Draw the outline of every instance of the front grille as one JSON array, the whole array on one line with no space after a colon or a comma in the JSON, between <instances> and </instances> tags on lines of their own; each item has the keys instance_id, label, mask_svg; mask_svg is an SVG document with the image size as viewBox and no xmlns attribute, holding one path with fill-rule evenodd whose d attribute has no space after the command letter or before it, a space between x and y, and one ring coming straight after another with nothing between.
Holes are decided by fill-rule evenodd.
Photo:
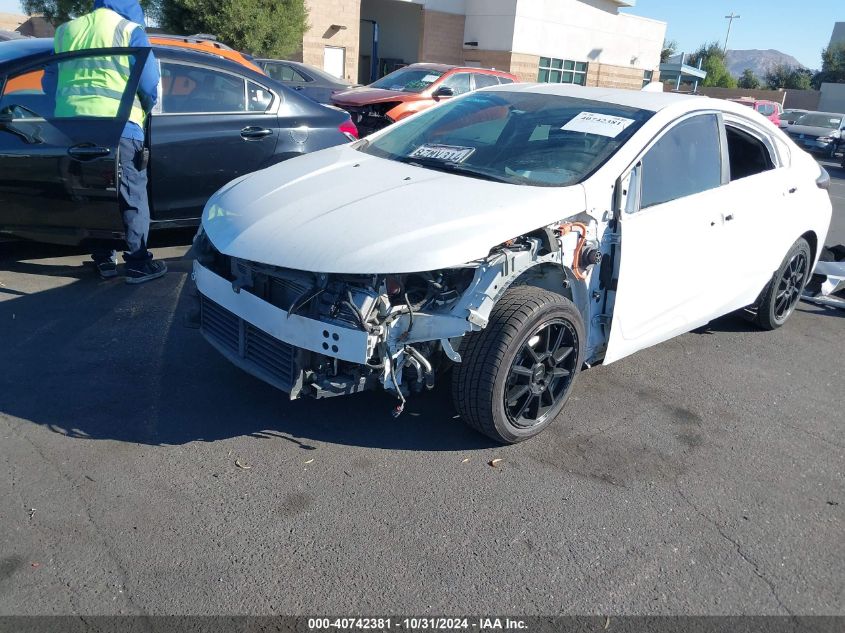
<instances>
[{"instance_id":1,"label":"front grille","mask_svg":"<svg viewBox=\"0 0 845 633\"><path fill-rule=\"evenodd\" d=\"M201 331L207 339L234 363L246 371L282 390L291 393L298 381L298 370L296 360L297 348L278 340L207 298L201 294Z\"/></svg>"}]
</instances>

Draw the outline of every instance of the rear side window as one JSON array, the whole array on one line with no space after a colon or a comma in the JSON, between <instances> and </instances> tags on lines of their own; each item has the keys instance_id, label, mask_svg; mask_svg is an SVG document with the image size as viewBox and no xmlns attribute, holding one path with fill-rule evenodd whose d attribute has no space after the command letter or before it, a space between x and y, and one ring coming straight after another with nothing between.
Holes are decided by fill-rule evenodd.
<instances>
[{"instance_id":1,"label":"rear side window","mask_svg":"<svg viewBox=\"0 0 845 633\"><path fill-rule=\"evenodd\" d=\"M770 104L760 104L756 107L759 113L765 116L771 116L775 111L775 107Z\"/></svg>"},{"instance_id":2,"label":"rear side window","mask_svg":"<svg viewBox=\"0 0 845 633\"><path fill-rule=\"evenodd\" d=\"M683 121L671 129L647 152L642 161L641 209L661 204L706 191L721 186L721 145L718 118L714 115L698 115Z\"/></svg>"},{"instance_id":3,"label":"rear side window","mask_svg":"<svg viewBox=\"0 0 845 633\"><path fill-rule=\"evenodd\" d=\"M498 79L501 85L502 84L510 84L515 83L513 79L507 77L499 76Z\"/></svg>"},{"instance_id":4,"label":"rear side window","mask_svg":"<svg viewBox=\"0 0 845 633\"><path fill-rule=\"evenodd\" d=\"M727 124L726 129L730 166L731 182L773 169L774 163L766 146L761 140Z\"/></svg>"},{"instance_id":5,"label":"rear side window","mask_svg":"<svg viewBox=\"0 0 845 633\"><path fill-rule=\"evenodd\" d=\"M163 114L182 113L212 113L243 112L247 110L246 99L246 82L244 78L210 69L166 62L162 62L162 110Z\"/></svg>"},{"instance_id":6,"label":"rear side window","mask_svg":"<svg viewBox=\"0 0 845 633\"><path fill-rule=\"evenodd\" d=\"M489 75L478 73L474 73L473 76L475 81L475 85L476 89L479 89L488 87L498 85L499 83L495 75Z\"/></svg>"}]
</instances>

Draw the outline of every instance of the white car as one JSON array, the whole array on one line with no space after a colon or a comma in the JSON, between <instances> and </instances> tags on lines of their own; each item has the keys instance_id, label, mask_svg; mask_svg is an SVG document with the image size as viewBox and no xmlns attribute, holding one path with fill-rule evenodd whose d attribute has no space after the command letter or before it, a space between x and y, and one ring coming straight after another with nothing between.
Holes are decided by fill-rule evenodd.
<instances>
[{"instance_id":1,"label":"white car","mask_svg":"<svg viewBox=\"0 0 845 633\"><path fill-rule=\"evenodd\" d=\"M195 245L194 277L201 299L201 330L207 340L237 366L290 394L320 398L383 388L397 398L396 415L411 394L435 386L435 378L450 369L455 409L468 424L498 441L511 444L536 435L559 414L582 367L613 362L741 308L763 329L776 329L789 318L815 264L832 218L828 176L815 161L759 114L739 104L699 97L556 85L510 85L479 91L432 108L359 142L310 154L238 179L210 198Z\"/></svg>"}]
</instances>

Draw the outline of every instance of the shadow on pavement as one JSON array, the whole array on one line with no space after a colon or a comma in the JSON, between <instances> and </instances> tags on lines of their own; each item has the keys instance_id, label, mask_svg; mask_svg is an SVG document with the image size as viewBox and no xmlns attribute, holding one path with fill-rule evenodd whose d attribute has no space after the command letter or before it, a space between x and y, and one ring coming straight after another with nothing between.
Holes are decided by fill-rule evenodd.
<instances>
[{"instance_id":1,"label":"shadow on pavement","mask_svg":"<svg viewBox=\"0 0 845 633\"><path fill-rule=\"evenodd\" d=\"M211 348L196 330L185 327L182 322L193 301L190 292L190 262L175 258L167 260L170 273L165 278L133 288L118 280L102 281L86 268L21 261L36 253L23 248L21 256L0 259L0 267L20 272L55 275L74 280L69 283L30 295L7 282L5 290L14 296L0 303L0 347L5 371L0 376L0 413L44 426L70 437L154 445L176 445L198 441L208 442L246 435L293 442L307 450L314 441L392 449L441 451L489 448L491 442L467 428L454 414L447 382L431 393L412 398L403 416L396 420L389 414L396 401L385 393L374 393L322 401L287 401L286 395L238 370ZM68 252L38 245L38 254Z\"/></svg>"}]
</instances>

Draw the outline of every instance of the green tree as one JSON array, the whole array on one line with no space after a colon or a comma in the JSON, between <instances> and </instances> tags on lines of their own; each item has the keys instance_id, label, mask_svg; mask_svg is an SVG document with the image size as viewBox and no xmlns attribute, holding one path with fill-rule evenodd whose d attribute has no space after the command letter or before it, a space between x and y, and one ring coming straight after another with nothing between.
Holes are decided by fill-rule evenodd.
<instances>
[{"instance_id":1,"label":"green tree","mask_svg":"<svg viewBox=\"0 0 845 633\"><path fill-rule=\"evenodd\" d=\"M742 74L737 83L739 88L748 89L759 89L761 85L760 80L756 76L751 69L745 69Z\"/></svg>"},{"instance_id":2,"label":"green tree","mask_svg":"<svg viewBox=\"0 0 845 633\"><path fill-rule=\"evenodd\" d=\"M20 0L22 10L28 15L41 14L54 24L59 24L89 12L93 9L94 0ZM156 10L156 0L141 0L141 3L148 15Z\"/></svg>"},{"instance_id":3,"label":"green tree","mask_svg":"<svg viewBox=\"0 0 845 633\"><path fill-rule=\"evenodd\" d=\"M784 64L779 64L766 73L765 80L767 87L772 90L785 89L810 89L811 85L811 74L807 70L795 68Z\"/></svg>"},{"instance_id":4,"label":"green tree","mask_svg":"<svg viewBox=\"0 0 845 633\"><path fill-rule=\"evenodd\" d=\"M822 69L812 79L812 87L819 89L822 83L845 83L845 43L839 43L828 47L822 51Z\"/></svg>"},{"instance_id":5,"label":"green tree","mask_svg":"<svg viewBox=\"0 0 845 633\"><path fill-rule=\"evenodd\" d=\"M726 61L726 53L718 42L714 42L701 45L698 50L690 55L688 63L693 66L698 66L701 62L701 68L707 72L707 76L701 85L705 87L714 87L737 88L737 81L731 75L727 68Z\"/></svg>"},{"instance_id":6,"label":"green tree","mask_svg":"<svg viewBox=\"0 0 845 633\"><path fill-rule=\"evenodd\" d=\"M207 33L215 35L219 40L236 48L257 55L271 57L283 57L301 49L303 35L308 27L308 15L304 0L158 0L159 4L156 16L161 27L170 32L181 34Z\"/></svg>"},{"instance_id":7,"label":"green tree","mask_svg":"<svg viewBox=\"0 0 845 633\"><path fill-rule=\"evenodd\" d=\"M660 61L663 64L667 63L671 57L677 53L678 43L674 40L664 39L663 47L662 48Z\"/></svg>"}]
</instances>

